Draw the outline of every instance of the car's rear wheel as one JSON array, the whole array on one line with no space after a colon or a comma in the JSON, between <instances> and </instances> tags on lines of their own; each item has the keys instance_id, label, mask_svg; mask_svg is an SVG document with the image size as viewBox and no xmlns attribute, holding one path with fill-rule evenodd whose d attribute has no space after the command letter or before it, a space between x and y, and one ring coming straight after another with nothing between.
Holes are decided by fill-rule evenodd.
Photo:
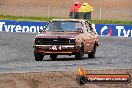
<instances>
[{"instance_id":1,"label":"car's rear wheel","mask_svg":"<svg viewBox=\"0 0 132 88\"><path fill-rule=\"evenodd\" d=\"M57 59L57 55L50 55L51 60L56 60Z\"/></svg>"},{"instance_id":2,"label":"car's rear wheel","mask_svg":"<svg viewBox=\"0 0 132 88\"><path fill-rule=\"evenodd\" d=\"M75 58L79 60L82 60L84 55L84 46L82 45L78 53L76 55L75 53Z\"/></svg>"},{"instance_id":3,"label":"car's rear wheel","mask_svg":"<svg viewBox=\"0 0 132 88\"><path fill-rule=\"evenodd\" d=\"M42 53L34 53L35 59L37 61L42 61L44 56Z\"/></svg>"},{"instance_id":4,"label":"car's rear wheel","mask_svg":"<svg viewBox=\"0 0 132 88\"><path fill-rule=\"evenodd\" d=\"M88 55L89 58L95 58L96 49L96 45L94 45L92 52L91 51Z\"/></svg>"}]
</instances>

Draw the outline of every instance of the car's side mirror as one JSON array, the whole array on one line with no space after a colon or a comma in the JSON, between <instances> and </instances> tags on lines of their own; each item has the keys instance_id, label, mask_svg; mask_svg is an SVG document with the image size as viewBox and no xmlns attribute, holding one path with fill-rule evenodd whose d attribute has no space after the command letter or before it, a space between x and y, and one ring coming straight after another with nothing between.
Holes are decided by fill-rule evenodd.
<instances>
[{"instance_id":1,"label":"car's side mirror","mask_svg":"<svg viewBox=\"0 0 132 88\"><path fill-rule=\"evenodd\" d=\"M80 28L78 28L75 30L81 33L84 31Z\"/></svg>"},{"instance_id":2,"label":"car's side mirror","mask_svg":"<svg viewBox=\"0 0 132 88\"><path fill-rule=\"evenodd\" d=\"M80 33L83 33L83 30L79 30Z\"/></svg>"},{"instance_id":3,"label":"car's side mirror","mask_svg":"<svg viewBox=\"0 0 132 88\"><path fill-rule=\"evenodd\" d=\"M44 30L40 29L39 30L40 33L44 32Z\"/></svg>"},{"instance_id":4,"label":"car's side mirror","mask_svg":"<svg viewBox=\"0 0 132 88\"><path fill-rule=\"evenodd\" d=\"M47 24L44 28L44 31L43 29L39 29L39 31L40 33L45 32L48 25Z\"/></svg>"}]
</instances>

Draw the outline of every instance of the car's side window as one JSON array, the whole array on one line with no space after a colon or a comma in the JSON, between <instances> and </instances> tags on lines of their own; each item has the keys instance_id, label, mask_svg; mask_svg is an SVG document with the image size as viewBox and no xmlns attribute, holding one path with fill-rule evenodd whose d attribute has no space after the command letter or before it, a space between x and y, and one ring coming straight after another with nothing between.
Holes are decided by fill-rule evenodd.
<instances>
[{"instance_id":1,"label":"car's side window","mask_svg":"<svg viewBox=\"0 0 132 88\"><path fill-rule=\"evenodd\" d=\"M84 32L86 33L90 32L90 28L87 20L86 22L85 20L84 24L85 28L84 26Z\"/></svg>"}]
</instances>

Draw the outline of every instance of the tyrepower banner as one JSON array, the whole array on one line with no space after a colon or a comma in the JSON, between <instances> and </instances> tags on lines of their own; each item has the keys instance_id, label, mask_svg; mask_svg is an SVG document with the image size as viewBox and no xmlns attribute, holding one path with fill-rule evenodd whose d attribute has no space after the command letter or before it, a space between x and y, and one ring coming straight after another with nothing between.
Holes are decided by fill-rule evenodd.
<instances>
[{"instance_id":1,"label":"tyrepower banner","mask_svg":"<svg viewBox=\"0 0 132 88\"><path fill-rule=\"evenodd\" d=\"M14 21L4 20L0 20L0 31L7 32L26 32L37 33L39 32L39 28L40 29L44 30L45 26L49 23L45 22L37 22L21 21ZM92 24L93 28L94 28L98 35L114 36L116 36L131 37L132 37L132 25L126 25L110 24Z\"/></svg>"},{"instance_id":2,"label":"tyrepower banner","mask_svg":"<svg viewBox=\"0 0 132 88\"><path fill-rule=\"evenodd\" d=\"M45 30L44 29L47 24L47 22L36 22L22 21L14 21L4 20L0 20L0 31L7 32L29 32L34 33L39 32L39 29Z\"/></svg>"},{"instance_id":3,"label":"tyrepower banner","mask_svg":"<svg viewBox=\"0 0 132 88\"><path fill-rule=\"evenodd\" d=\"M119 36L128 37L132 37L132 25L125 25L111 24L96 24L94 25L93 23L93 26L95 30L97 33L97 34L101 35L112 36Z\"/></svg>"}]
</instances>

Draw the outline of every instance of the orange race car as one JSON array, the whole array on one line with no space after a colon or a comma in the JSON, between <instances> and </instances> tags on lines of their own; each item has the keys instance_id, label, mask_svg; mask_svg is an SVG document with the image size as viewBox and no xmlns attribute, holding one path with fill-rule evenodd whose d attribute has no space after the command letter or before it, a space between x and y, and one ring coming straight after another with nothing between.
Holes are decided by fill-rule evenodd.
<instances>
[{"instance_id":1,"label":"orange race car","mask_svg":"<svg viewBox=\"0 0 132 88\"><path fill-rule=\"evenodd\" d=\"M75 58L78 59L83 59L84 54L88 54L89 59L90 58L94 58L95 56L96 51L96 47L98 47L99 46L98 41L98 36L93 30L91 25L87 20L75 19L54 19L50 21L49 22L47 26L46 26L45 30L40 30L40 33L36 35L34 43L34 52L35 60L38 61L42 61L44 56L46 55L50 55L50 57L53 61L54 60L57 58L57 55L75 55Z\"/></svg>"}]
</instances>

